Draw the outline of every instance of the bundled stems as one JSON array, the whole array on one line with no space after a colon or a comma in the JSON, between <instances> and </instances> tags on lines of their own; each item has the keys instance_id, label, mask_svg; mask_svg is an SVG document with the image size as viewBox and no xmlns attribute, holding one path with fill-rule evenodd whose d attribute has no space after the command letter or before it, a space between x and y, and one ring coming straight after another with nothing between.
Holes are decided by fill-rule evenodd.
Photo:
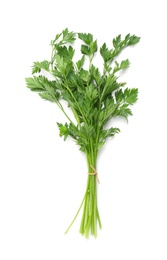
<instances>
[{"instance_id":1,"label":"bundled stems","mask_svg":"<svg viewBox=\"0 0 167 260\"><path fill-rule=\"evenodd\" d=\"M102 227L98 208L97 201L97 175L90 175L91 171L92 173L92 168L96 168L96 163L97 157L93 152L92 150L91 154L87 154L88 174L88 175L86 190L84 197L80 206L73 220L68 228L65 233L67 233L74 222L80 211L83 205L83 210L81 222L80 227L80 233L86 237L88 239L90 232L96 239L97 235L97 223L101 229L101 227Z\"/></svg>"},{"instance_id":2,"label":"bundled stems","mask_svg":"<svg viewBox=\"0 0 167 260\"><path fill-rule=\"evenodd\" d=\"M88 175L88 179L85 197L84 204L84 208L83 210L81 223L80 228L80 232L83 236L84 234L87 239L88 237L90 232L94 237L97 237L97 224L98 222L100 229L101 227L101 223L98 209L97 202L97 180L95 175L92 176Z\"/></svg>"},{"instance_id":3,"label":"bundled stems","mask_svg":"<svg viewBox=\"0 0 167 260\"><path fill-rule=\"evenodd\" d=\"M101 223L97 202L97 175L89 175L92 171L92 169L96 169L97 154L95 150L94 152L92 138L90 138L90 144L91 150L90 148L91 153L87 154L88 174L88 178L85 196L84 205L82 216L82 218L80 228L80 233L86 237L87 238L89 237L89 233L95 237L97 237L97 224L98 222L100 229L101 227Z\"/></svg>"}]
</instances>

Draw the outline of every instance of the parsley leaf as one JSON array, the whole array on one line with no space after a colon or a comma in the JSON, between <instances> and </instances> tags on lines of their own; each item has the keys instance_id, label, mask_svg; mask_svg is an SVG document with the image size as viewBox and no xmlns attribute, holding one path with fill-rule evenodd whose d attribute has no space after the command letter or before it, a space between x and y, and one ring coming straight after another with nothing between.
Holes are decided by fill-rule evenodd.
<instances>
[{"instance_id":1,"label":"parsley leaf","mask_svg":"<svg viewBox=\"0 0 167 260\"><path fill-rule=\"evenodd\" d=\"M41 62L34 62L32 68L32 74L39 73L41 72L41 68L42 69L46 71L49 71L49 68L50 62L49 62L46 60L45 60Z\"/></svg>"},{"instance_id":2,"label":"parsley leaf","mask_svg":"<svg viewBox=\"0 0 167 260\"><path fill-rule=\"evenodd\" d=\"M81 59L76 62L76 64L79 71L82 67L83 67L85 59L85 58L84 54Z\"/></svg>"},{"instance_id":3,"label":"parsley leaf","mask_svg":"<svg viewBox=\"0 0 167 260\"><path fill-rule=\"evenodd\" d=\"M78 38L82 40L83 42L84 40L84 44L85 42L88 46L89 45L93 42L93 35L89 33L88 34L84 33L78 33Z\"/></svg>"}]
</instances>

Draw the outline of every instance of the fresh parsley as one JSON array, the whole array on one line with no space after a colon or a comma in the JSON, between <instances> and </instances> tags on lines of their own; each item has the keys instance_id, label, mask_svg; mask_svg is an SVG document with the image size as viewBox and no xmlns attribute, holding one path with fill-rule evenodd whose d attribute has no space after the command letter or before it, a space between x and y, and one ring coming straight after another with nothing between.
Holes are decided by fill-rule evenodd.
<instances>
[{"instance_id":1,"label":"fresh parsley","mask_svg":"<svg viewBox=\"0 0 167 260\"><path fill-rule=\"evenodd\" d=\"M56 35L54 40L51 41L52 52L50 60L39 61L34 62L32 68L32 77L26 78L27 87L32 91L37 92L41 98L57 104L68 120L65 124L57 123L61 135L65 140L69 137L75 140L80 149L86 156L89 174L85 194L83 200L75 217L66 232L67 232L73 223L83 205L83 211L80 229L80 233L88 237L90 233L96 237L97 235L97 223L101 229L101 223L97 201L97 176L96 167L98 154L108 138L120 132L119 128L114 127L106 128L107 123L114 118L119 116L127 119L132 113L130 107L136 102L138 95L138 88L125 88L126 82L120 82L117 73L118 71L127 69L130 65L128 58L119 63L116 60L117 56L127 47L137 44L141 38L134 35L127 34L123 40L120 35L113 39L113 44L112 48L107 47L105 42L99 49L103 64L103 72L93 64L93 59L98 50L98 45L92 34L88 33L74 33L65 28L61 33ZM74 61L75 50L73 44L77 37L81 42L81 51L82 55L78 61ZM74 113L75 123L70 117L62 104L62 100L66 101L69 108ZM54 79L52 80L43 75L43 70L51 74ZM86 58L89 62L88 69L84 65Z\"/></svg>"}]
</instances>

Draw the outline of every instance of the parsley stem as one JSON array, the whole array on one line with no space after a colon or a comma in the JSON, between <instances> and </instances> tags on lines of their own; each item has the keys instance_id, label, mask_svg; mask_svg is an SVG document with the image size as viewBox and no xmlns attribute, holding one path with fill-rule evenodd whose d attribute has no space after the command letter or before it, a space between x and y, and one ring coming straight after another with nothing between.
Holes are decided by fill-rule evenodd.
<instances>
[{"instance_id":1,"label":"parsley stem","mask_svg":"<svg viewBox=\"0 0 167 260\"><path fill-rule=\"evenodd\" d=\"M85 198L86 194L85 194L80 206L74 218L69 226L65 232L66 235L67 233L73 224L79 213L85 200Z\"/></svg>"},{"instance_id":2,"label":"parsley stem","mask_svg":"<svg viewBox=\"0 0 167 260\"><path fill-rule=\"evenodd\" d=\"M57 100L56 101L56 102L59 107L67 118L71 123L75 126L75 125L68 115L67 114L64 109L61 103Z\"/></svg>"}]
</instances>

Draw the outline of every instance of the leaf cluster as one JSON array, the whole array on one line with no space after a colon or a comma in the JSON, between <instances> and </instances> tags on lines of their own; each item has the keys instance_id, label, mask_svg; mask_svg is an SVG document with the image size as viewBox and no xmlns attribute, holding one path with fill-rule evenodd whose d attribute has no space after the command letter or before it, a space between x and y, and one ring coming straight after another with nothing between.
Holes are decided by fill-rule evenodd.
<instances>
[{"instance_id":1,"label":"leaf cluster","mask_svg":"<svg viewBox=\"0 0 167 260\"><path fill-rule=\"evenodd\" d=\"M108 138L113 136L120 131L118 128L112 127L106 130L106 125L112 118L120 116L127 119L132 113L130 106L136 102L138 94L138 89L134 88L130 89L125 87L126 83L118 81L117 71L128 69L130 63L128 59L124 60L119 64L116 60L117 57L122 51L126 47L134 45L138 43L140 38L134 35L127 34L122 40L120 35L113 39L113 45L110 50L105 43L100 47L99 52L102 57L103 67L103 74L93 63L93 59L98 50L98 45L92 34L88 33L75 33L65 29L51 41L52 50L50 59L39 62L34 62L32 68L32 77L26 78L27 87L32 91L38 92L40 97L51 102L55 102L67 118L69 123L57 123L61 135L66 140L68 136L74 139L76 143L80 146L80 150L89 155L93 151L95 155L101 149ZM75 51L73 44L77 37L81 42L81 56L79 60L74 61ZM62 100L65 100L72 111L75 119L75 122L69 117L62 104ZM50 80L42 75L43 71L50 73L55 80ZM85 69L85 59L89 59L89 66Z\"/></svg>"}]
</instances>

